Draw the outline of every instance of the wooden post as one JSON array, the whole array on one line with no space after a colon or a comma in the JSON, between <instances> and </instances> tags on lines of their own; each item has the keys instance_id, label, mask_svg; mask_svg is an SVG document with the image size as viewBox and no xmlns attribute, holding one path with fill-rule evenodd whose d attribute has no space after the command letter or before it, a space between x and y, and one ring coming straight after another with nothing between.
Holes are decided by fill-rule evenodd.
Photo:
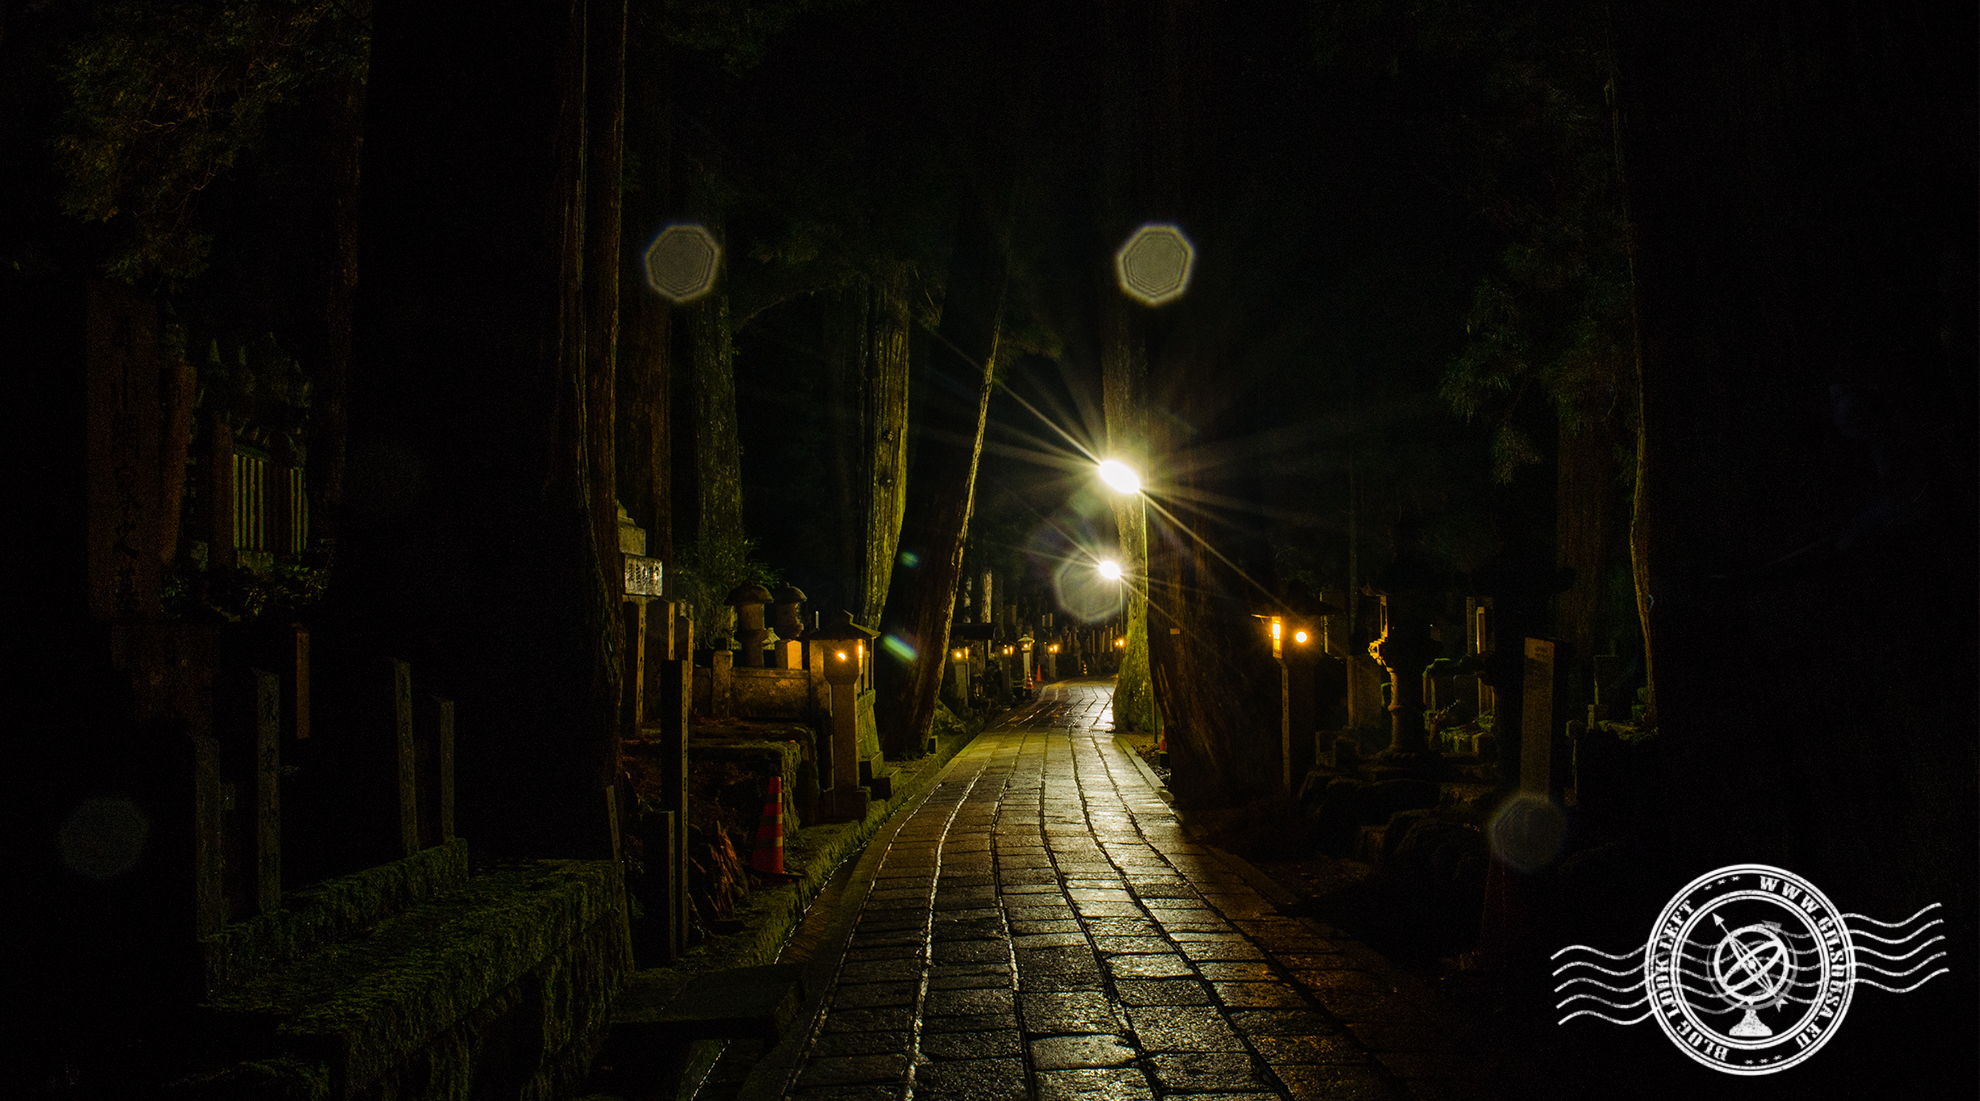
<instances>
[{"instance_id":1,"label":"wooden post","mask_svg":"<svg viewBox=\"0 0 1980 1101\"><path fill-rule=\"evenodd\" d=\"M1524 642L1525 654L1520 782L1521 790L1546 796L1550 790L1552 747L1552 705L1555 669L1555 642L1527 637Z\"/></svg>"},{"instance_id":2,"label":"wooden post","mask_svg":"<svg viewBox=\"0 0 1980 1101\"><path fill-rule=\"evenodd\" d=\"M685 845L677 814L671 810L642 814L641 836L646 855L645 872L652 882L644 897L660 901L658 907L649 909L650 919L659 922L660 962L669 963L679 960L686 950L685 864L677 857L684 852Z\"/></svg>"},{"instance_id":3,"label":"wooden post","mask_svg":"<svg viewBox=\"0 0 1980 1101\"><path fill-rule=\"evenodd\" d=\"M236 564L234 511L236 493L233 425L218 412L210 412L206 418L205 430L207 447L200 460L204 467L206 530L209 569L233 569Z\"/></svg>"},{"instance_id":4,"label":"wooden post","mask_svg":"<svg viewBox=\"0 0 1980 1101\"><path fill-rule=\"evenodd\" d=\"M728 718L731 714L732 673L734 652L724 649L712 651L710 685L709 716L713 718Z\"/></svg>"},{"instance_id":5,"label":"wooden post","mask_svg":"<svg viewBox=\"0 0 1980 1101\"><path fill-rule=\"evenodd\" d=\"M444 843L452 840L456 837L455 736L455 701L433 696L437 708L438 725L439 773L439 805L438 812L440 840Z\"/></svg>"},{"instance_id":6,"label":"wooden post","mask_svg":"<svg viewBox=\"0 0 1980 1101\"><path fill-rule=\"evenodd\" d=\"M1296 795L1318 757L1316 699L1316 666L1321 657L1316 645L1308 651L1297 654L1286 664L1288 692L1287 709L1289 736L1290 794Z\"/></svg>"},{"instance_id":7,"label":"wooden post","mask_svg":"<svg viewBox=\"0 0 1980 1101\"><path fill-rule=\"evenodd\" d=\"M1282 793L1290 796L1293 792L1293 759L1291 713L1291 685L1290 668L1282 657L1279 662L1281 677L1280 722L1281 729L1280 750L1280 777Z\"/></svg>"},{"instance_id":8,"label":"wooden post","mask_svg":"<svg viewBox=\"0 0 1980 1101\"><path fill-rule=\"evenodd\" d=\"M311 727L310 632L305 626L294 625L291 629L292 657L285 672L289 697L291 701L290 732L292 737L299 741L309 739Z\"/></svg>"},{"instance_id":9,"label":"wooden post","mask_svg":"<svg viewBox=\"0 0 1980 1101\"><path fill-rule=\"evenodd\" d=\"M695 646L694 623L692 618L683 607L677 606L674 631L674 647L673 660L693 661Z\"/></svg>"},{"instance_id":10,"label":"wooden post","mask_svg":"<svg viewBox=\"0 0 1980 1101\"><path fill-rule=\"evenodd\" d=\"M630 596L623 605L627 651L624 658L621 728L623 739L637 739L646 715L645 705L647 644L648 636L648 598Z\"/></svg>"},{"instance_id":11,"label":"wooden post","mask_svg":"<svg viewBox=\"0 0 1980 1101\"><path fill-rule=\"evenodd\" d=\"M280 772L281 715L279 675L250 669L255 691L256 836L255 851L258 912L265 914L280 908L282 893L281 858Z\"/></svg>"},{"instance_id":12,"label":"wooden post","mask_svg":"<svg viewBox=\"0 0 1980 1101\"><path fill-rule=\"evenodd\" d=\"M452 700L429 695L422 702L418 730L419 844L421 848L444 844L455 837L454 728L455 705Z\"/></svg>"},{"instance_id":13,"label":"wooden post","mask_svg":"<svg viewBox=\"0 0 1980 1101\"><path fill-rule=\"evenodd\" d=\"M666 900L668 960L676 959L685 952L688 915L686 832L687 812L688 734L693 694L692 658L685 657L661 663L660 688L655 727L658 738L661 773L660 808L667 834L664 854L649 854L649 868L659 864L663 881L661 897Z\"/></svg>"},{"instance_id":14,"label":"wooden post","mask_svg":"<svg viewBox=\"0 0 1980 1101\"><path fill-rule=\"evenodd\" d=\"M203 937L216 932L226 923L227 909L223 880L223 825L224 811L219 742L210 726L192 730L194 802L194 875L195 933Z\"/></svg>"},{"instance_id":15,"label":"wooden post","mask_svg":"<svg viewBox=\"0 0 1980 1101\"><path fill-rule=\"evenodd\" d=\"M623 853L622 826L618 800L618 784L614 782L603 786L610 858L612 865L612 881L619 913L618 932L624 967L630 970L633 965L633 957L630 924L631 909L628 898Z\"/></svg>"},{"instance_id":16,"label":"wooden post","mask_svg":"<svg viewBox=\"0 0 1980 1101\"><path fill-rule=\"evenodd\" d=\"M397 659L387 658L392 674L393 708L397 753L397 799L401 856L411 856L419 850L416 750L413 733L410 664Z\"/></svg>"}]
</instances>

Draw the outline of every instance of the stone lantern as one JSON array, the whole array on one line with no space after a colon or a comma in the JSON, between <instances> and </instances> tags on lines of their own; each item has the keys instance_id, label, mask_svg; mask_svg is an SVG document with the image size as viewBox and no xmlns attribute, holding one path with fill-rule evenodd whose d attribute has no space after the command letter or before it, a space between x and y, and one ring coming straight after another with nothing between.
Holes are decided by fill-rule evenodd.
<instances>
[{"instance_id":1,"label":"stone lantern","mask_svg":"<svg viewBox=\"0 0 1980 1101\"><path fill-rule=\"evenodd\" d=\"M1285 613L1271 617L1270 627L1275 631L1274 650L1282 671L1280 764L1282 790L1293 795L1316 760L1316 737L1315 676L1317 663L1326 654L1328 617L1342 613L1341 609L1302 594L1295 597Z\"/></svg>"},{"instance_id":2,"label":"stone lantern","mask_svg":"<svg viewBox=\"0 0 1980 1101\"><path fill-rule=\"evenodd\" d=\"M802 621L801 605L807 599L805 594L793 585L785 584L774 592L771 624L778 638L773 647L776 668L797 669L801 667L802 644L799 640L805 631Z\"/></svg>"},{"instance_id":3,"label":"stone lantern","mask_svg":"<svg viewBox=\"0 0 1980 1101\"><path fill-rule=\"evenodd\" d=\"M876 633L852 622L851 612L840 610L830 622L805 634L805 642L811 646L814 672L821 672L828 685L831 718L830 801L835 817L863 819L869 791L859 786L859 735L857 717L858 690L864 670L867 643Z\"/></svg>"},{"instance_id":4,"label":"stone lantern","mask_svg":"<svg viewBox=\"0 0 1980 1101\"><path fill-rule=\"evenodd\" d=\"M736 609L737 623L736 636L740 642L743 667L758 668L763 667L763 648L769 633L764 624L764 606L772 602L772 595L762 585L740 585L730 593L725 602Z\"/></svg>"},{"instance_id":5,"label":"stone lantern","mask_svg":"<svg viewBox=\"0 0 1980 1101\"><path fill-rule=\"evenodd\" d=\"M1438 655L1440 647L1429 632L1430 613L1421 599L1410 593L1375 593L1381 600L1378 638L1369 644L1368 652L1387 672L1390 682L1391 746L1380 754L1380 778L1394 778L1420 771L1436 763L1424 724L1422 673Z\"/></svg>"}]
</instances>

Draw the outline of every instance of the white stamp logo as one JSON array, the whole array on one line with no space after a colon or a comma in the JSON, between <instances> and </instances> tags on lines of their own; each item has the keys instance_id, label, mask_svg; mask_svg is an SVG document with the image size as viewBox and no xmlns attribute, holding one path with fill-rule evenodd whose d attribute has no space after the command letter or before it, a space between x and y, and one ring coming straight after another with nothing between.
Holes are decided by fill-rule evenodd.
<instances>
[{"instance_id":1,"label":"white stamp logo","mask_svg":"<svg viewBox=\"0 0 1980 1101\"><path fill-rule=\"evenodd\" d=\"M1950 970L1943 967L1900 989L1865 977L1869 973L1901 980L1947 955L1942 950L1898 971L1872 963L1904 964L1945 938L1939 934L1913 947L1912 943L1941 920L1912 925L1939 905L1934 903L1895 925L1840 911L1810 882L1786 870L1758 863L1727 866L1701 876L1676 894L1657 919L1640 954L1616 955L1575 944L1554 953L1555 960L1576 952L1636 965L1626 971L1603 966L1584 956L1572 956L1554 972L1564 997L1556 1008L1587 1000L1619 1010L1645 1009L1642 1015L1626 1021L1592 1008L1579 1008L1559 1021L1587 1015L1621 1025L1653 1019L1678 1048L1700 1063L1732 1075L1759 1075L1777 1072L1812 1057L1839 1029L1858 984L1903 994ZM1598 976L1638 980L1621 987ZM1888 952L1858 941L1880 943Z\"/></svg>"}]
</instances>

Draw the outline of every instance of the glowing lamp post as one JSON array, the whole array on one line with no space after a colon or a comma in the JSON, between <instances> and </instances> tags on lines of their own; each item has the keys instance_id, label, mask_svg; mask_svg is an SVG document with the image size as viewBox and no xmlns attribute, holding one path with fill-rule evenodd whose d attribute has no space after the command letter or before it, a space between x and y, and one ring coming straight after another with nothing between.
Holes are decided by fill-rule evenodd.
<instances>
[{"instance_id":1,"label":"glowing lamp post","mask_svg":"<svg viewBox=\"0 0 1980 1101\"><path fill-rule=\"evenodd\" d=\"M1051 643L1046 647L1045 668L1045 676L1048 681L1054 681L1058 679L1056 671L1056 659L1060 648L1058 643Z\"/></svg>"},{"instance_id":2,"label":"glowing lamp post","mask_svg":"<svg viewBox=\"0 0 1980 1101\"><path fill-rule=\"evenodd\" d=\"M1260 614L1256 617L1265 621L1272 657L1279 664L1281 673L1281 706L1280 775L1282 791L1290 797L1296 792L1295 782L1311 767L1313 759L1313 664L1320 654L1322 643L1317 625L1306 618Z\"/></svg>"},{"instance_id":3,"label":"glowing lamp post","mask_svg":"<svg viewBox=\"0 0 1980 1101\"><path fill-rule=\"evenodd\" d=\"M1137 473L1123 462L1115 459L1108 459L1098 464L1098 472L1103 483L1116 493L1123 495L1131 495L1140 492L1141 482Z\"/></svg>"},{"instance_id":4,"label":"glowing lamp post","mask_svg":"<svg viewBox=\"0 0 1980 1101\"><path fill-rule=\"evenodd\" d=\"M851 612L838 611L834 622L808 633L805 641L813 644L814 668L820 668L828 686L832 729L830 770L831 782L830 801L835 817L863 819L869 792L859 786L859 739L857 717L858 688L864 672L864 645L875 633L852 622Z\"/></svg>"}]
</instances>

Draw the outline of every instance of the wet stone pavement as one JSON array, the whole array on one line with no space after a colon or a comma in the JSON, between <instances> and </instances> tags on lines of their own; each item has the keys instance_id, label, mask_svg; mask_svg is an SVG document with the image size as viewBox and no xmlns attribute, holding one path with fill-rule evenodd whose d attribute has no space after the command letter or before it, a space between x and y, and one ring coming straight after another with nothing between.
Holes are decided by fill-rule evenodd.
<instances>
[{"instance_id":1,"label":"wet stone pavement","mask_svg":"<svg viewBox=\"0 0 1980 1101\"><path fill-rule=\"evenodd\" d=\"M1038 702L978 737L951 765L893 837L873 879L848 891L849 904L865 891L839 971L788 1095L798 1101L879 1101L884 1098L1056 1099L1255 1098L1435 1098L1489 1096L1479 1060L1450 1026L1390 985L1368 951L1310 919L1282 916L1230 861L1186 838L1173 812L1112 738L1109 681L1073 681L1047 687Z\"/></svg>"}]
</instances>

